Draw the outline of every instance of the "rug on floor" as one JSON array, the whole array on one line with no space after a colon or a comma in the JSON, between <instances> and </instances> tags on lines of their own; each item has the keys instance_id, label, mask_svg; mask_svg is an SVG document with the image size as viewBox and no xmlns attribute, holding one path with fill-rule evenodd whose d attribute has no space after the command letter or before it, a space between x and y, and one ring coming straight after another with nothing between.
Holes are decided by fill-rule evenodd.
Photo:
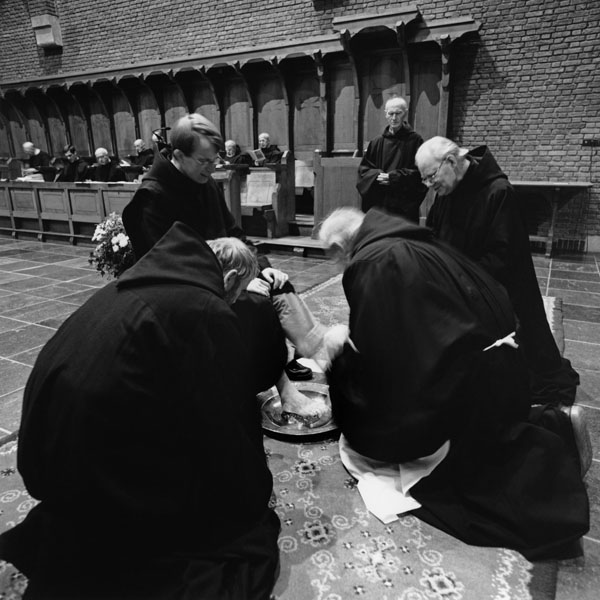
<instances>
[{"instance_id":1,"label":"rug on floor","mask_svg":"<svg viewBox=\"0 0 600 600\"><path fill-rule=\"evenodd\" d=\"M553 561L531 563L518 553L507 549L469 546L409 515L386 526L366 510L353 478L346 472L340 460L336 436L323 439L298 442L265 437L265 449L274 481L273 507L281 519L282 529L279 541L281 556L281 571L273 596L278 600L339 600L353 598L392 600L480 600L485 599L538 600L555 600L557 564ZM0 531L4 531L22 520L37 502L28 494L16 469L16 440L0 446ZM325 325L347 322L349 311L338 275L302 294L307 305ZM0 598L20 600L27 584L26 578L11 565L0 561ZM546 309L558 342L562 339L562 318L560 302L553 298L545 298Z\"/></svg>"}]
</instances>

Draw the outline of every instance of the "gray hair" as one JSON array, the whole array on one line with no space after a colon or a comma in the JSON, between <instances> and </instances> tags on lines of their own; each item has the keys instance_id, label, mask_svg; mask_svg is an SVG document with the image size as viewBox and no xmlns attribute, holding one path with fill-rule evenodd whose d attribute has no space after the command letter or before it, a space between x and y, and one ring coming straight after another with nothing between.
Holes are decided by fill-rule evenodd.
<instances>
[{"instance_id":1,"label":"gray hair","mask_svg":"<svg viewBox=\"0 0 600 600\"><path fill-rule=\"evenodd\" d=\"M384 108L386 112L388 110L390 105L392 104L396 104L401 105L404 111L407 112L408 110L408 104L406 100L402 97L398 96L397 97L393 97L387 100Z\"/></svg>"},{"instance_id":2,"label":"gray hair","mask_svg":"<svg viewBox=\"0 0 600 600\"><path fill-rule=\"evenodd\" d=\"M243 279L250 276L254 277L258 272L258 266L255 251L238 238L228 237L223 237L207 241L208 244L217 258L224 272L232 270L236 270L240 279Z\"/></svg>"},{"instance_id":3,"label":"gray hair","mask_svg":"<svg viewBox=\"0 0 600 600\"><path fill-rule=\"evenodd\" d=\"M326 250L330 250L335 249L347 258L350 252L353 240L364 219L365 215L361 210L351 207L342 207L333 211L321 224L319 228L319 239L323 244Z\"/></svg>"},{"instance_id":4,"label":"gray hair","mask_svg":"<svg viewBox=\"0 0 600 600\"><path fill-rule=\"evenodd\" d=\"M417 151L415 158L415 163L419 169L429 156L438 162L443 160L450 155L454 156L459 161L468 153L467 149L461 148L454 142L447 138L440 136L434 136L422 144Z\"/></svg>"}]
</instances>

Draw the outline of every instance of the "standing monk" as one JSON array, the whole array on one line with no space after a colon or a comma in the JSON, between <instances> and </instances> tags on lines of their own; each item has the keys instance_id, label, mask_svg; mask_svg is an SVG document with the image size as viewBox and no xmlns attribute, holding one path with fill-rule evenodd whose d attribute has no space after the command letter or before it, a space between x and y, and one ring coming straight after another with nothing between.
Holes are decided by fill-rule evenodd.
<instances>
[{"instance_id":1,"label":"standing monk","mask_svg":"<svg viewBox=\"0 0 600 600\"><path fill-rule=\"evenodd\" d=\"M401 96L387 100L385 107L385 113L388 124L382 135L370 142L359 166L357 188L362 198L362 208L364 212L375 205L391 213L401 215L415 222L419 221L419 207L425 196L426 188L422 185L418 171L415 165L415 153L424 140L405 120L408 110L407 102Z\"/></svg>"},{"instance_id":2,"label":"standing monk","mask_svg":"<svg viewBox=\"0 0 600 600\"><path fill-rule=\"evenodd\" d=\"M471 151L459 147L449 139L437 136L422 144L417 153L416 162L426 185L433 188L435 200L426 220L438 238L457 248L481 266L506 288L518 320L518 339L529 367L533 403L553 401L567 405L573 404L579 379L568 360L561 357L548 323L530 251L528 235L517 201L514 189L486 146L480 146Z\"/></svg>"},{"instance_id":3,"label":"standing monk","mask_svg":"<svg viewBox=\"0 0 600 600\"><path fill-rule=\"evenodd\" d=\"M141 259L176 220L185 223L207 240L228 236L246 239L227 207L222 192L211 176L219 159L217 152L224 144L217 126L199 114L193 113L180 118L171 131L172 156L170 160L160 152L132 199L123 212L123 221L137 259ZM261 275L253 280L233 307L256 351L260 356L263 340L273 334L273 321L268 320L264 326L260 315L266 315L274 308L279 318L275 325L283 328L287 337L302 356L312 357L321 346L325 328L319 323L296 293L286 274L272 267L264 255L259 260ZM314 427L330 417L324 404L310 399L299 391L289 380L311 379L313 371L293 359L288 363L277 385L285 410L305 418L310 418Z\"/></svg>"}]
</instances>

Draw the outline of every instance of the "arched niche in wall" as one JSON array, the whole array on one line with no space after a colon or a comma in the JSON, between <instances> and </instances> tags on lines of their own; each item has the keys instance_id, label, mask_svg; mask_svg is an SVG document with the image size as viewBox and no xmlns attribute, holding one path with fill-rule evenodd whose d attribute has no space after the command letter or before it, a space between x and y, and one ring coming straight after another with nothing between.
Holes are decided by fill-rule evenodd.
<instances>
[{"instance_id":1,"label":"arched niche in wall","mask_svg":"<svg viewBox=\"0 0 600 600\"><path fill-rule=\"evenodd\" d=\"M110 147L104 146L110 153L119 156L127 156L133 152L133 143L136 138L135 120L131 106L128 99L123 90L118 87L115 79L105 80L93 84L107 112L111 143Z\"/></svg>"},{"instance_id":2,"label":"arched niche in wall","mask_svg":"<svg viewBox=\"0 0 600 600\"><path fill-rule=\"evenodd\" d=\"M363 102L363 130L365 143L382 133L387 124L384 112L384 107L387 100L396 96L403 96L410 104L409 93L409 82L406 77L407 68L406 61L406 56L400 49L370 53L360 60L361 85Z\"/></svg>"},{"instance_id":3,"label":"arched niche in wall","mask_svg":"<svg viewBox=\"0 0 600 600\"><path fill-rule=\"evenodd\" d=\"M7 99L0 101L1 110L5 116L8 123L8 128L12 142L12 146L13 156L18 157L23 157L22 144L28 140L29 135L27 129L24 115Z\"/></svg>"},{"instance_id":4,"label":"arched niche in wall","mask_svg":"<svg viewBox=\"0 0 600 600\"><path fill-rule=\"evenodd\" d=\"M27 96L16 92L8 92L5 97L14 105L19 107L20 111L24 117L26 122L26 129L29 135L29 140L37 147L44 151L49 152L45 123L38 109L32 101Z\"/></svg>"},{"instance_id":5,"label":"arched niche in wall","mask_svg":"<svg viewBox=\"0 0 600 600\"><path fill-rule=\"evenodd\" d=\"M285 73L288 89L292 125L293 139L291 144L296 157L311 157L315 150L326 148L326 134L322 112L321 85L314 60L308 57L289 58L282 62L282 69Z\"/></svg>"},{"instance_id":6,"label":"arched niche in wall","mask_svg":"<svg viewBox=\"0 0 600 600\"><path fill-rule=\"evenodd\" d=\"M178 84L170 77L166 73L151 73L145 80L147 84L152 90L157 101L162 118L162 126L168 127L172 127L180 117L188 113L187 103L184 95Z\"/></svg>"},{"instance_id":7,"label":"arched niche in wall","mask_svg":"<svg viewBox=\"0 0 600 600\"><path fill-rule=\"evenodd\" d=\"M119 87L123 90L127 97L132 110L134 114L134 121L136 128L136 135L145 141L147 147L151 147L152 143L151 139L153 131L162 127L162 120L158 102L153 91L142 79L134 77L122 78L118 83ZM127 154L133 154L130 150Z\"/></svg>"},{"instance_id":8,"label":"arched niche in wall","mask_svg":"<svg viewBox=\"0 0 600 600\"><path fill-rule=\"evenodd\" d=\"M282 75L277 68L265 61L248 63L242 68L250 87L253 100L257 136L262 132L269 132L272 142L284 150L289 148L289 115L287 95Z\"/></svg>"},{"instance_id":9,"label":"arched niche in wall","mask_svg":"<svg viewBox=\"0 0 600 600\"><path fill-rule=\"evenodd\" d=\"M7 158L15 155L12 145L12 139L10 133L10 128L9 121L5 113L5 108L3 105L3 100L0 98L0 158Z\"/></svg>"},{"instance_id":10,"label":"arched niche in wall","mask_svg":"<svg viewBox=\"0 0 600 600\"><path fill-rule=\"evenodd\" d=\"M179 119L189 113L186 98L179 84L174 79L167 79L164 81L163 92L165 127L173 127Z\"/></svg>"},{"instance_id":11,"label":"arched niche in wall","mask_svg":"<svg viewBox=\"0 0 600 600\"><path fill-rule=\"evenodd\" d=\"M432 42L411 47L409 54L411 58L411 121L415 129L424 139L428 139L440 133L440 104L442 100L441 52L439 45Z\"/></svg>"},{"instance_id":12,"label":"arched niche in wall","mask_svg":"<svg viewBox=\"0 0 600 600\"><path fill-rule=\"evenodd\" d=\"M328 128L329 150L335 152L345 152L354 151L357 147L358 114L359 104L359 92L355 69L349 57L343 53L337 53L326 57L326 64L328 76L328 113L329 117Z\"/></svg>"},{"instance_id":13,"label":"arched niche in wall","mask_svg":"<svg viewBox=\"0 0 600 600\"><path fill-rule=\"evenodd\" d=\"M207 74L213 83L220 99L222 110L222 121L221 126L224 137L236 140L241 148L253 147L253 108L247 82L240 72L229 66L218 66L208 70Z\"/></svg>"},{"instance_id":14,"label":"arched niche in wall","mask_svg":"<svg viewBox=\"0 0 600 600\"><path fill-rule=\"evenodd\" d=\"M62 114L52 97L38 88L32 88L27 91L27 95L36 106L45 122L47 127L47 135L50 147L49 153L55 156L62 156L64 146L68 143L67 131Z\"/></svg>"},{"instance_id":15,"label":"arched niche in wall","mask_svg":"<svg viewBox=\"0 0 600 600\"><path fill-rule=\"evenodd\" d=\"M101 147L106 149L112 156L115 152L113 141L111 117L111 106L106 104L110 96L109 90L112 84L108 82L95 82L90 88L90 98L89 102L90 112L90 123L92 130L92 136L94 149Z\"/></svg>"},{"instance_id":16,"label":"arched niche in wall","mask_svg":"<svg viewBox=\"0 0 600 600\"><path fill-rule=\"evenodd\" d=\"M75 146L78 152L82 156L86 156L90 155L90 141L88 133L88 123L83 109L75 97L68 92L62 87L54 87L47 90L47 95L51 97L58 107L65 121L70 138L70 143Z\"/></svg>"},{"instance_id":17,"label":"arched niche in wall","mask_svg":"<svg viewBox=\"0 0 600 600\"><path fill-rule=\"evenodd\" d=\"M205 117L220 128L220 109L212 82L200 71L196 69L189 69L175 74L175 79L180 86L184 94L189 111L198 113Z\"/></svg>"}]
</instances>

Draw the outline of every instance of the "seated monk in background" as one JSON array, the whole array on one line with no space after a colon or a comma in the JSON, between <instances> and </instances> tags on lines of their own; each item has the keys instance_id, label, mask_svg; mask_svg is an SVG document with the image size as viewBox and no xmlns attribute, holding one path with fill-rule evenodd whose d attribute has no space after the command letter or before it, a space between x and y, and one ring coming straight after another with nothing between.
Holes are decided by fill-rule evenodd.
<instances>
[{"instance_id":1,"label":"seated monk in background","mask_svg":"<svg viewBox=\"0 0 600 600\"><path fill-rule=\"evenodd\" d=\"M73 145L66 145L64 148L64 155L67 161L59 172L56 181L63 182L80 182L85 181L89 166L87 162L80 158L76 149Z\"/></svg>"},{"instance_id":2,"label":"seated monk in background","mask_svg":"<svg viewBox=\"0 0 600 600\"><path fill-rule=\"evenodd\" d=\"M497 281L460 252L432 238L431 230L373 208L367 214L343 207L324 220L319 236L325 247L345 265L343 288L350 307L350 339L329 370L333 414L343 434L339 444L343 462L358 481L368 507L376 487L376 504L382 500L383 474L396 473L397 486L390 492L385 523L409 506L416 516L472 545L507 547L519 551L530 560L573 557L581 553L580 539L589 529L588 499L582 477L591 463L591 446L580 406L559 410L548 396L548 404L531 408L527 370L514 338L516 324L509 296ZM409 480L415 484L400 498L399 494Z\"/></svg>"},{"instance_id":3,"label":"seated monk in background","mask_svg":"<svg viewBox=\"0 0 600 600\"><path fill-rule=\"evenodd\" d=\"M98 148L95 152L96 163L95 163L87 170L86 179L101 182L121 182L127 180L125 173L117 163L111 160L108 151L104 148Z\"/></svg>"},{"instance_id":4,"label":"seated monk in background","mask_svg":"<svg viewBox=\"0 0 600 600\"><path fill-rule=\"evenodd\" d=\"M243 154L239 146L235 141L230 139L225 141L224 145L225 149L224 152L220 152L219 155L222 161L222 164L229 165L250 165L252 161L251 157L246 153Z\"/></svg>"},{"instance_id":5,"label":"seated monk in background","mask_svg":"<svg viewBox=\"0 0 600 600\"><path fill-rule=\"evenodd\" d=\"M120 166L127 166L133 173L142 174L147 172L152 165L154 158L154 151L151 149L146 147L144 140L140 139L136 139L134 142L134 146L136 153L135 155L131 155L127 157L127 161L122 161Z\"/></svg>"},{"instance_id":6,"label":"seated monk in background","mask_svg":"<svg viewBox=\"0 0 600 600\"><path fill-rule=\"evenodd\" d=\"M258 141L259 143L259 148L265 156L264 160L255 161L256 166L262 166L267 163L280 163L284 154L275 144L271 144L270 133L264 132L259 135Z\"/></svg>"}]
</instances>

